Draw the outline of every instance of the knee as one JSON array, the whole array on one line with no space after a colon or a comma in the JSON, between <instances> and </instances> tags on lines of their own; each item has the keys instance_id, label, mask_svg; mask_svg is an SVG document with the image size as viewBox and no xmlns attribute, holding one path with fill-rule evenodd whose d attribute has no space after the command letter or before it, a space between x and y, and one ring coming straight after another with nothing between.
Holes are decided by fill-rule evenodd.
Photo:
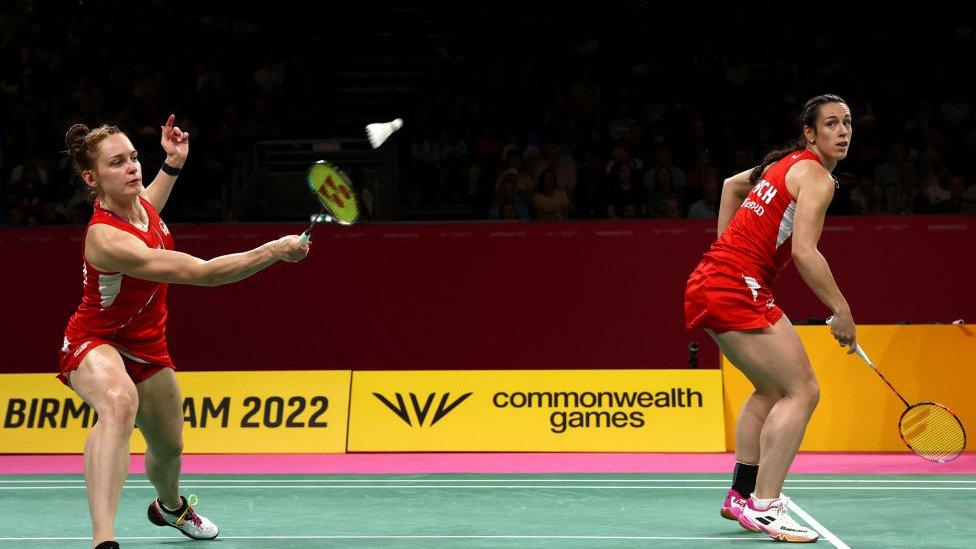
<instances>
[{"instance_id":1,"label":"knee","mask_svg":"<svg viewBox=\"0 0 976 549\"><path fill-rule=\"evenodd\" d=\"M133 429L138 408L138 396L134 388L114 387L106 391L97 408L99 420L108 424L117 425L124 429Z\"/></svg>"},{"instance_id":2,"label":"knee","mask_svg":"<svg viewBox=\"0 0 976 549\"><path fill-rule=\"evenodd\" d=\"M184 447L182 437L178 436L171 439L153 441L153 443L148 445L148 449L157 460L166 460L178 458L182 455Z\"/></svg>"},{"instance_id":3,"label":"knee","mask_svg":"<svg viewBox=\"0 0 976 549\"><path fill-rule=\"evenodd\" d=\"M178 423L168 422L164 424L139 425L145 437L147 445L147 450L155 458L159 460L166 460L178 458L182 455L184 447L182 433L182 417L180 417Z\"/></svg>"},{"instance_id":4,"label":"knee","mask_svg":"<svg viewBox=\"0 0 976 549\"><path fill-rule=\"evenodd\" d=\"M820 388L818 382L814 379L803 384L798 392L796 396L804 402L810 413L814 411L818 404L820 399Z\"/></svg>"}]
</instances>

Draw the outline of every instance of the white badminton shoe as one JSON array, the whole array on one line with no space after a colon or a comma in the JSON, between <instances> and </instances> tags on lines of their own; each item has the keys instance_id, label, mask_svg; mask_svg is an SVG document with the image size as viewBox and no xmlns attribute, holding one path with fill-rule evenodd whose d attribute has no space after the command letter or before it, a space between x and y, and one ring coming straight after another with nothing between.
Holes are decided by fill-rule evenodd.
<instances>
[{"instance_id":1,"label":"white badminton shoe","mask_svg":"<svg viewBox=\"0 0 976 549\"><path fill-rule=\"evenodd\" d=\"M148 509L148 520L158 526L169 526L175 528L189 538L200 540L207 540L216 538L218 534L218 528L213 522L195 512L187 499L181 496L182 504L181 508L173 512L164 509L157 498L153 500ZM193 494L189 497L195 505L197 502L197 498Z\"/></svg>"},{"instance_id":2,"label":"white badminton shoe","mask_svg":"<svg viewBox=\"0 0 976 549\"><path fill-rule=\"evenodd\" d=\"M789 498L781 495L778 499L773 500L766 509L758 509L752 496L748 499L738 518L741 525L750 530L764 532L771 537L779 541L798 543L816 542L819 538L819 533L796 522L789 514Z\"/></svg>"}]
</instances>

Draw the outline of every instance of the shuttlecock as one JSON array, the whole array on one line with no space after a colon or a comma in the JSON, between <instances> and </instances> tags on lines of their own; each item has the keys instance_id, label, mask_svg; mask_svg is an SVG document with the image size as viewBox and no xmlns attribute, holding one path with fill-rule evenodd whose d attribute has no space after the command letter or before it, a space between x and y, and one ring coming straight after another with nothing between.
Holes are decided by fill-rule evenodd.
<instances>
[{"instance_id":1,"label":"shuttlecock","mask_svg":"<svg viewBox=\"0 0 976 549\"><path fill-rule=\"evenodd\" d=\"M380 123L373 123L366 126L367 135L371 146L375 149L381 146L390 136L394 132L398 130L402 127L403 123L402 119L398 118L390 122Z\"/></svg>"}]
</instances>

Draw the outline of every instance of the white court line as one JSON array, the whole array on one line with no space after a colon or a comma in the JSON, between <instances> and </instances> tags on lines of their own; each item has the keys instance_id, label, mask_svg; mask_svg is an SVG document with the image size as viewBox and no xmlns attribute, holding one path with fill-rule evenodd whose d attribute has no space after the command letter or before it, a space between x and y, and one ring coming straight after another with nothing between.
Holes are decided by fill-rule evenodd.
<instances>
[{"instance_id":1,"label":"white court line","mask_svg":"<svg viewBox=\"0 0 976 549\"><path fill-rule=\"evenodd\" d=\"M768 541L768 538L760 538L755 536L717 537L693 536L607 536L585 535L576 536L566 535L293 535L289 536L220 536L214 541L227 540L388 540L479 540L566 540L673 541ZM0 537L0 541L73 541L90 540L90 537ZM161 540L178 541L183 538L156 536L137 537L135 536L115 538L120 541L134 541Z\"/></svg>"},{"instance_id":2,"label":"white court line","mask_svg":"<svg viewBox=\"0 0 976 549\"><path fill-rule=\"evenodd\" d=\"M588 483L720 483L729 484L729 477L711 479L584 479L564 478L530 479L511 478L503 479L403 479L398 478L346 479L236 479L214 478L195 478L191 476L183 476L183 482L241 483L282 483L286 482L319 483L469 483L500 483L516 481L520 483L558 483L565 482ZM787 479L786 484L809 483L840 484L844 483L897 484L976 484L976 480L915 480L891 479ZM85 483L83 478L74 479L0 480L0 484L57 483ZM149 479L128 479L126 483L149 483Z\"/></svg>"},{"instance_id":3,"label":"white court line","mask_svg":"<svg viewBox=\"0 0 976 549\"><path fill-rule=\"evenodd\" d=\"M820 523L798 505L795 501L791 501L793 510L805 521L816 530L828 541L835 547L839 549L850 549L850 547L828 529Z\"/></svg>"},{"instance_id":4,"label":"white court line","mask_svg":"<svg viewBox=\"0 0 976 549\"><path fill-rule=\"evenodd\" d=\"M454 489L465 490L490 489L563 490L567 489L586 490L722 490L727 486L629 486L557 485L548 486L530 485L407 485L378 484L374 485L327 485L323 484L313 485L237 485L199 484L184 481L182 484L185 489L362 489L406 490L419 489ZM784 487L790 491L803 490L870 490L874 491L895 490L960 491L976 491L976 487L897 486L788 486ZM85 485L66 485L62 486L0 486L0 490L46 490L85 489ZM125 485L124 489L156 489L150 484L143 485Z\"/></svg>"}]
</instances>

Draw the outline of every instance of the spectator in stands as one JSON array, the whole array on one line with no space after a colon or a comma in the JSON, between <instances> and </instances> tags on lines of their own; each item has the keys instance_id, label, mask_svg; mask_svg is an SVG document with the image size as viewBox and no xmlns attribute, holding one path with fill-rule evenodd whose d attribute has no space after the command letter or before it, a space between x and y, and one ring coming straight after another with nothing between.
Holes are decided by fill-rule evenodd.
<instances>
[{"instance_id":1,"label":"spectator in stands","mask_svg":"<svg viewBox=\"0 0 976 549\"><path fill-rule=\"evenodd\" d=\"M617 165L624 164L629 165L634 178L640 177L643 171L643 162L639 157L635 157L631 155L629 147L623 143L619 143L611 149L611 155L606 167L606 173L610 174Z\"/></svg>"},{"instance_id":2,"label":"spectator in stands","mask_svg":"<svg viewBox=\"0 0 976 549\"><path fill-rule=\"evenodd\" d=\"M678 219L682 217L682 211L683 209L681 201L675 196L670 196L663 201L662 208L662 213L661 217L668 219Z\"/></svg>"},{"instance_id":3,"label":"spectator in stands","mask_svg":"<svg viewBox=\"0 0 976 549\"><path fill-rule=\"evenodd\" d=\"M718 209L720 194L720 184L717 176L711 173L704 175L702 191L703 193L703 198L695 202L689 207L688 216L689 219L716 219L718 215Z\"/></svg>"},{"instance_id":4,"label":"spectator in stands","mask_svg":"<svg viewBox=\"0 0 976 549\"><path fill-rule=\"evenodd\" d=\"M645 205L648 217L666 217L668 206L667 201L671 199L676 199L680 202L680 194L673 187L671 177L674 171L666 167L662 167L657 170L653 185L653 191L647 195Z\"/></svg>"},{"instance_id":5,"label":"spectator in stands","mask_svg":"<svg viewBox=\"0 0 976 549\"><path fill-rule=\"evenodd\" d=\"M569 199L565 192L557 188L555 172L546 168L539 176L536 193L533 198L533 206L537 218L541 220L560 220L567 219L569 215Z\"/></svg>"},{"instance_id":6,"label":"spectator in stands","mask_svg":"<svg viewBox=\"0 0 976 549\"><path fill-rule=\"evenodd\" d=\"M496 183L496 191L500 186L502 179L511 174L516 174L516 191L520 203L527 204L531 203L531 198L535 191L536 182L525 168L522 153L514 146L510 146L505 153L505 159L504 170L499 176Z\"/></svg>"},{"instance_id":7,"label":"spectator in stands","mask_svg":"<svg viewBox=\"0 0 976 549\"><path fill-rule=\"evenodd\" d=\"M964 203L965 199L964 196L966 188L964 179L960 175L954 174L950 174L948 178L947 187L950 197L946 204L945 213L956 214L964 213L965 209Z\"/></svg>"},{"instance_id":8,"label":"spectator in stands","mask_svg":"<svg viewBox=\"0 0 976 549\"><path fill-rule=\"evenodd\" d=\"M963 194L963 212L967 215L976 215L976 183L970 184Z\"/></svg>"},{"instance_id":9,"label":"spectator in stands","mask_svg":"<svg viewBox=\"0 0 976 549\"><path fill-rule=\"evenodd\" d=\"M871 194L874 183L869 177L862 177L854 187L850 190L849 197L849 201L851 205L853 214L858 215L864 214L869 212L869 206L871 199Z\"/></svg>"},{"instance_id":10,"label":"spectator in stands","mask_svg":"<svg viewBox=\"0 0 976 549\"><path fill-rule=\"evenodd\" d=\"M662 145L657 148L656 155L656 164L648 169L644 176L644 181L645 193L649 194L654 192L659 170L663 168L669 170L669 185L671 189L681 189L685 187L687 183L685 171L678 167L673 165L672 152L669 146Z\"/></svg>"},{"instance_id":11,"label":"spectator in stands","mask_svg":"<svg viewBox=\"0 0 976 549\"><path fill-rule=\"evenodd\" d=\"M874 169L873 176L875 181L887 187L901 183L901 177L905 170L915 171L914 163L909 159L905 142L901 139L896 139L888 146L887 153L887 161L879 165Z\"/></svg>"},{"instance_id":12,"label":"spectator in stands","mask_svg":"<svg viewBox=\"0 0 976 549\"><path fill-rule=\"evenodd\" d=\"M501 178L495 204L490 208L489 217L494 220L528 220L530 217L530 211L526 205L518 201L517 196L517 190L518 178L517 174L509 173Z\"/></svg>"},{"instance_id":13,"label":"spectator in stands","mask_svg":"<svg viewBox=\"0 0 976 549\"><path fill-rule=\"evenodd\" d=\"M606 208L607 216L611 219L620 219L625 207L630 206L638 213L642 212L644 202L643 191L640 186L636 185L632 177L633 172L629 163L621 162L614 166L608 178L609 197Z\"/></svg>"},{"instance_id":14,"label":"spectator in stands","mask_svg":"<svg viewBox=\"0 0 976 549\"><path fill-rule=\"evenodd\" d=\"M868 200L865 213L876 215L881 215L894 212L894 206L890 204L890 199L897 197L900 193L901 186L895 188L898 193L889 195L881 184L876 182L870 185ZM901 212L905 214L910 212ZM909 208L911 207L909 202Z\"/></svg>"}]
</instances>

